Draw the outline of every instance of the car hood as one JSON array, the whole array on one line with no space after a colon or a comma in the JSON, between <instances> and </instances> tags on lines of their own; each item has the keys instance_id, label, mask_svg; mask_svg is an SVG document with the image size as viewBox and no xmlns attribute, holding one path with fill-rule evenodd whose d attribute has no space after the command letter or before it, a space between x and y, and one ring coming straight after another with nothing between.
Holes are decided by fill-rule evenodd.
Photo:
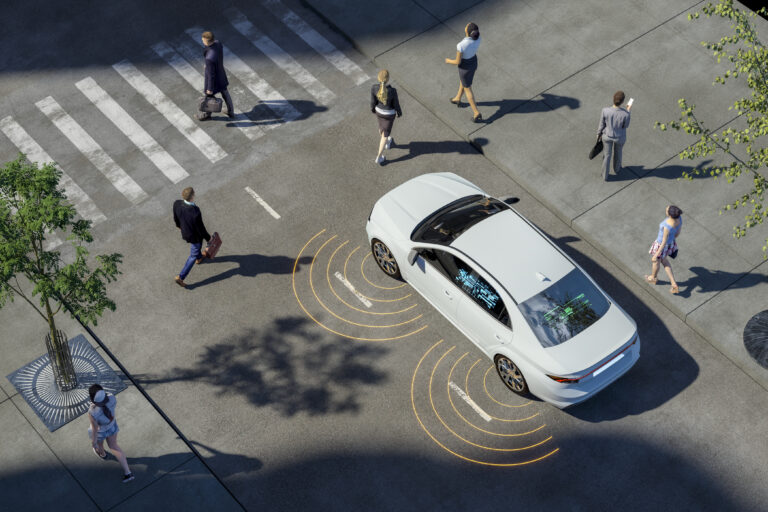
<instances>
[{"instance_id":1,"label":"car hood","mask_svg":"<svg viewBox=\"0 0 768 512\"><path fill-rule=\"evenodd\" d=\"M482 190L463 178L453 173L445 172L421 175L410 180L393 189L379 199L374 208L374 214L377 218L381 215L389 218L391 222L402 234L405 238L409 238L416 225L438 209L462 197L479 194L486 195Z\"/></svg>"},{"instance_id":2,"label":"car hood","mask_svg":"<svg viewBox=\"0 0 768 512\"><path fill-rule=\"evenodd\" d=\"M636 324L623 310L612 302L610 307L604 316L591 326L569 340L556 346L543 349L550 363L546 365L545 370L559 376L579 376L587 373L616 353L633 338L637 330Z\"/></svg>"}]
</instances>

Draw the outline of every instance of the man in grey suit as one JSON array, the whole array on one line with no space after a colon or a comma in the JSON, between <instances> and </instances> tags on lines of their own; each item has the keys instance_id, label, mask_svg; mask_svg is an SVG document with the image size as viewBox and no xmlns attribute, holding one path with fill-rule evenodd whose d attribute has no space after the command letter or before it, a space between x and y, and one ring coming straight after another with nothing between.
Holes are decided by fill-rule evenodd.
<instances>
[{"instance_id":1,"label":"man in grey suit","mask_svg":"<svg viewBox=\"0 0 768 512\"><path fill-rule=\"evenodd\" d=\"M616 175L622 167L622 150L623 146L626 141L626 130L630 123L630 117L631 101L627 108L622 108L621 106L625 99L625 95L623 91L618 91L614 94L613 101L613 106L602 109L598 132L598 139L602 138L604 149L604 156L602 170L603 179L607 181L611 162L613 162L613 170Z\"/></svg>"},{"instance_id":2,"label":"man in grey suit","mask_svg":"<svg viewBox=\"0 0 768 512\"><path fill-rule=\"evenodd\" d=\"M220 92L227 106L227 115L231 118L235 117L232 101L227 89L229 83L224 69L223 60L223 47L221 43L214 38L214 34L208 30L202 33L202 41L205 46L204 52L205 66L205 76L204 93L208 96L212 96ZM212 115L208 112L201 112L197 117L202 121L210 119Z\"/></svg>"}]
</instances>

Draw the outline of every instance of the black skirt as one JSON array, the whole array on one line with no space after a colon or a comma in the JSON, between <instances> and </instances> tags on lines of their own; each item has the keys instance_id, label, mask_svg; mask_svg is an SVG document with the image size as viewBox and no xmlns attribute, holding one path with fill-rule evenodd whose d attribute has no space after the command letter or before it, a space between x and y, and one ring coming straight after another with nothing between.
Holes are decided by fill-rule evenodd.
<instances>
[{"instance_id":1,"label":"black skirt","mask_svg":"<svg viewBox=\"0 0 768 512\"><path fill-rule=\"evenodd\" d=\"M469 59L462 59L458 66L460 82L465 87L471 87L473 82L474 75L478 65L477 57L476 55Z\"/></svg>"},{"instance_id":2,"label":"black skirt","mask_svg":"<svg viewBox=\"0 0 768 512\"><path fill-rule=\"evenodd\" d=\"M388 137L390 134L394 123L395 115L383 115L377 112L376 113L378 124L379 130L383 135Z\"/></svg>"}]
</instances>

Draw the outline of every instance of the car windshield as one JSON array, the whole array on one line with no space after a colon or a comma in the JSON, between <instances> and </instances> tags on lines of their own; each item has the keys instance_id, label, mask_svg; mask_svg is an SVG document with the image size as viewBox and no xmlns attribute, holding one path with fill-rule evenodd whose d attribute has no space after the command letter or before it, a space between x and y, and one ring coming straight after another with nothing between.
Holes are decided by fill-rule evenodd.
<instances>
[{"instance_id":1,"label":"car windshield","mask_svg":"<svg viewBox=\"0 0 768 512\"><path fill-rule=\"evenodd\" d=\"M609 301L579 269L573 269L568 274L545 290L518 305L521 311L543 347L552 347L567 341L593 324L606 313L610 305Z\"/></svg>"},{"instance_id":2,"label":"car windshield","mask_svg":"<svg viewBox=\"0 0 768 512\"><path fill-rule=\"evenodd\" d=\"M509 209L503 202L492 198L479 195L465 197L452 203L431 215L416 228L412 236L412 240L445 245L449 245L470 227L496 213Z\"/></svg>"}]
</instances>

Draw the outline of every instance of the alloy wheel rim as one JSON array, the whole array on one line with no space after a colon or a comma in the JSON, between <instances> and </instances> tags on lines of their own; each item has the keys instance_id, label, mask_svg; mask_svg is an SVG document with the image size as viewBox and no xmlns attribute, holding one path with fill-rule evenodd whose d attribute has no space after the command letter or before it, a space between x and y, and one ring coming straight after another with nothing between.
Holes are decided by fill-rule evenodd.
<instances>
[{"instance_id":1,"label":"alloy wheel rim","mask_svg":"<svg viewBox=\"0 0 768 512\"><path fill-rule=\"evenodd\" d=\"M506 358L500 358L497 364L497 368L501 377L505 384L515 391L519 392L524 389L524 379L521 372L513 362Z\"/></svg>"},{"instance_id":2,"label":"alloy wheel rim","mask_svg":"<svg viewBox=\"0 0 768 512\"><path fill-rule=\"evenodd\" d=\"M380 268L390 275L394 275L397 271L397 265L389 249L381 242L377 242L374 246L375 257Z\"/></svg>"}]
</instances>

